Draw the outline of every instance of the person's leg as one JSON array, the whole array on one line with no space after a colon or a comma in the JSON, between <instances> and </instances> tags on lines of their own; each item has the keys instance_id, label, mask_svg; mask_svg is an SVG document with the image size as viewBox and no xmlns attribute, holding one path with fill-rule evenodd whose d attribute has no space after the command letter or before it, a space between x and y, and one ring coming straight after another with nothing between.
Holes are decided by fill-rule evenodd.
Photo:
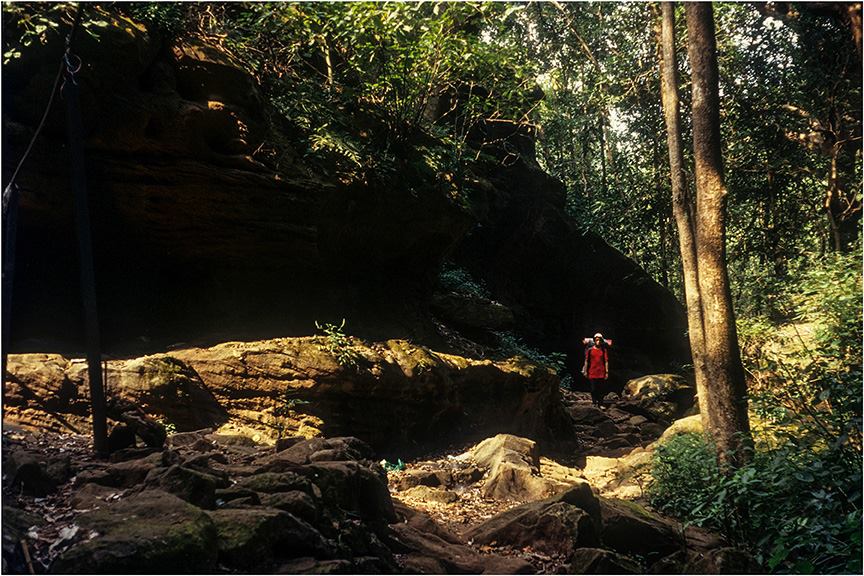
<instances>
[{"instance_id":1,"label":"person's leg","mask_svg":"<svg viewBox=\"0 0 864 576\"><path fill-rule=\"evenodd\" d=\"M600 393L600 381L592 378L593 379L589 379L591 392L592 401L592 405L599 406L601 398Z\"/></svg>"}]
</instances>

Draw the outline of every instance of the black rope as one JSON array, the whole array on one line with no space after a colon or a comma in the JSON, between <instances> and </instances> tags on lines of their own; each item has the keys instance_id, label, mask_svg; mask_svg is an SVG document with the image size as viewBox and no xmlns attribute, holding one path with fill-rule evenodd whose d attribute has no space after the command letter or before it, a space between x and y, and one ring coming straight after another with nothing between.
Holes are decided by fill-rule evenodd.
<instances>
[{"instance_id":1,"label":"black rope","mask_svg":"<svg viewBox=\"0 0 864 576\"><path fill-rule=\"evenodd\" d=\"M5 392L7 358L11 336L12 298L15 270L15 251L17 234L18 204L20 193L16 180L45 124L53 104L66 64L67 55L74 35L80 21L79 13L77 13L66 39L64 55L61 59L45 109L38 125L3 192L2 199L3 242L2 265L2 365L2 371L3 397L5 401ZM1 403L5 408L5 402Z\"/></svg>"},{"instance_id":2,"label":"black rope","mask_svg":"<svg viewBox=\"0 0 864 576\"><path fill-rule=\"evenodd\" d=\"M29 155L35 142L42 130L44 126L53 103L64 69L66 68L65 61L66 53L62 59L44 112L39 124L13 174L4 190L4 213L5 215L6 198L7 192L11 186L13 186L18 175Z\"/></svg>"},{"instance_id":3,"label":"black rope","mask_svg":"<svg viewBox=\"0 0 864 576\"><path fill-rule=\"evenodd\" d=\"M8 349L11 338L12 297L14 281L15 246L17 234L17 220L19 191L17 185L10 183L3 192L2 205L3 232L2 275L2 368L2 386L3 396L2 409L5 416L5 386L7 378L6 374Z\"/></svg>"}]
</instances>

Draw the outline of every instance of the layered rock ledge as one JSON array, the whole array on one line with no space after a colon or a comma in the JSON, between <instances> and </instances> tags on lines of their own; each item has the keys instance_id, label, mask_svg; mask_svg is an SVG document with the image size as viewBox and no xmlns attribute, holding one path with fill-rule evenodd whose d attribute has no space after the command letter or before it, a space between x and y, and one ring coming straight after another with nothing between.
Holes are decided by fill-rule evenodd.
<instances>
[{"instance_id":1,"label":"layered rock ledge","mask_svg":"<svg viewBox=\"0 0 864 576\"><path fill-rule=\"evenodd\" d=\"M571 423L560 402L557 377L548 370L514 359L504 361L474 360L437 352L399 340L367 344L353 338L350 345L335 348L326 336L246 342L230 342L207 348L191 348L138 358L107 361L106 381L109 400L123 399L180 432L208 427L270 443L285 438L353 435L366 441L382 453L409 454L456 439L473 441L503 431L544 441L573 439ZM84 361L53 354L9 355L5 418L10 422L60 431L88 432L89 397Z\"/></svg>"}]
</instances>

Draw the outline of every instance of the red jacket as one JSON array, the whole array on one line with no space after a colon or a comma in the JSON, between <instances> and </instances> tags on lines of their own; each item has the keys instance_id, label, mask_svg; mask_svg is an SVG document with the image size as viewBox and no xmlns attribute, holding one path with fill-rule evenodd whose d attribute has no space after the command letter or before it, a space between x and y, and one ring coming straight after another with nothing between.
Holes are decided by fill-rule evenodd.
<instances>
[{"instance_id":1,"label":"red jacket","mask_svg":"<svg viewBox=\"0 0 864 576\"><path fill-rule=\"evenodd\" d=\"M590 379L604 379L607 375L606 366L608 359L608 353L606 349L601 347L593 346L586 350L587 377Z\"/></svg>"}]
</instances>

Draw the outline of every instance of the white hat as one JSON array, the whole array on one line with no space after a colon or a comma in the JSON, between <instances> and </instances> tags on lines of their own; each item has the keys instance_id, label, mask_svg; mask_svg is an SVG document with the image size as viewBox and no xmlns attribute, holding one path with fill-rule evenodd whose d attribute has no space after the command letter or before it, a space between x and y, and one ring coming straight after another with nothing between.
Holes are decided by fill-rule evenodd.
<instances>
[{"instance_id":1,"label":"white hat","mask_svg":"<svg viewBox=\"0 0 864 576\"><path fill-rule=\"evenodd\" d=\"M603 339L603 335L602 334L598 332L593 337L594 339L599 338Z\"/></svg>"}]
</instances>

